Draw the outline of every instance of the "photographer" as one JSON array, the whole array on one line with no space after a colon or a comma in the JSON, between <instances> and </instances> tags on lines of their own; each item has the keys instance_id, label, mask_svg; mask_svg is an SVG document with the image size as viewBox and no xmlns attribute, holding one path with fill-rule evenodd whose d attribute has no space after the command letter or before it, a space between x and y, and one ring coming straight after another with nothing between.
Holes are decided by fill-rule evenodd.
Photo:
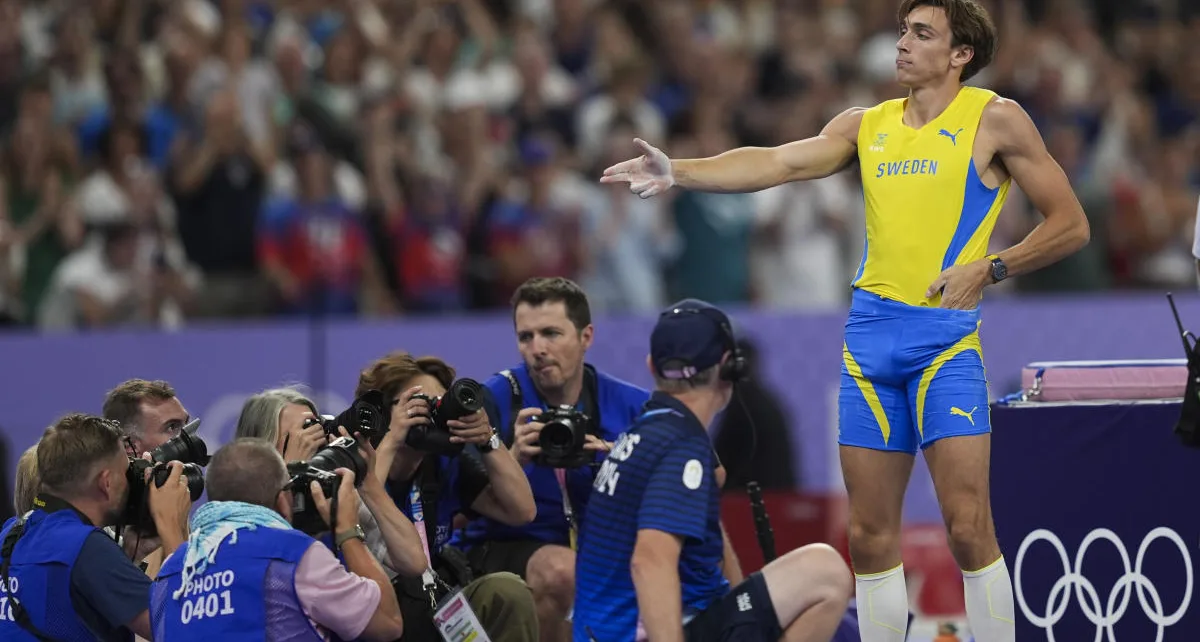
<instances>
[{"instance_id":1,"label":"photographer","mask_svg":"<svg viewBox=\"0 0 1200 642\"><path fill-rule=\"evenodd\" d=\"M319 450L332 436L326 435L314 402L292 388L279 388L265 391L250 397L244 404L236 429L235 438L258 438L274 445L287 462L306 461L316 454ZM422 545L414 527L392 500L383 485L386 474L382 472L376 475L365 475L359 490L362 501L357 522L362 526L367 547L392 579L397 575L419 576L426 566ZM360 439L364 458L371 467L377 465L373 450ZM320 438L311 437L315 429Z\"/></svg>"},{"instance_id":2,"label":"photographer","mask_svg":"<svg viewBox=\"0 0 1200 642\"><path fill-rule=\"evenodd\" d=\"M153 450L180 434L183 428L191 419L170 384L164 381L151 381L140 379L130 379L120 384L108 392L103 403L102 413L104 418L117 422L123 432L132 443L134 451L130 455L136 457Z\"/></svg>"},{"instance_id":3,"label":"photographer","mask_svg":"<svg viewBox=\"0 0 1200 642\"><path fill-rule=\"evenodd\" d=\"M291 526L293 494L305 491L292 487L284 461L272 445L258 439L239 439L219 449L207 469L208 502L192 516L192 530L185 545L166 559L152 590L154 630L160 640L218 639L224 635L264 639L329 640L332 635L344 640L360 639L375 642L389 642L402 636L403 623L394 593L386 575L356 533L359 502L352 471L338 469L336 514L337 542L346 567L325 546ZM330 503L320 485L314 482L307 488L324 522L331 523Z\"/></svg>"},{"instance_id":4,"label":"photographer","mask_svg":"<svg viewBox=\"0 0 1200 642\"><path fill-rule=\"evenodd\" d=\"M14 487L14 506L16 516L20 517L34 508L34 501L40 486L40 479L37 468L37 446L36 444L25 451L18 461Z\"/></svg>"},{"instance_id":5,"label":"photographer","mask_svg":"<svg viewBox=\"0 0 1200 642\"><path fill-rule=\"evenodd\" d=\"M588 518L581 532L573 639L622 642L646 639L659 642L830 640L839 627L853 588L852 574L836 550L824 544L807 545L782 556L732 589L719 570L724 544L719 522L720 499L716 473L717 462L708 433L709 426L731 399L734 383L745 376L745 364L725 313L701 301L685 300L662 313L651 335L649 365L657 387L644 412L619 440L597 475Z\"/></svg>"},{"instance_id":6,"label":"photographer","mask_svg":"<svg viewBox=\"0 0 1200 642\"><path fill-rule=\"evenodd\" d=\"M116 543L100 529L115 524L129 503L131 465L117 424L93 415L68 414L46 430L37 447L37 468L41 486L30 514L7 521L0 536L0 595L11 610L11 617L0 618L0 639L7 641L35 641L44 639L130 641L134 632L145 639L152 639L148 606L150 580L125 557ZM172 551L185 540L188 510L191 504L187 481L178 462L169 463L170 473L160 485L146 476L149 510L167 551Z\"/></svg>"},{"instance_id":7,"label":"photographer","mask_svg":"<svg viewBox=\"0 0 1200 642\"><path fill-rule=\"evenodd\" d=\"M571 625L565 621L571 608L575 582L575 540L579 523L584 515L595 470L587 464L568 470L541 465L539 440L544 424L533 420L547 409L567 406L587 415L586 437L581 445L588 463L603 457L612 442L639 414L650 393L601 372L583 361L594 336L587 296L578 285L564 278L533 278L521 285L512 298L514 326L523 363L484 382L495 402L503 442L512 446L533 490L537 511L535 521L520 528L486 517L471 522L462 538L473 566L484 572L510 571L525 579L534 593L543 640L568 640Z\"/></svg>"},{"instance_id":8,"label":"photographer","mask_svg":"<svg viewBox=\"0 0 1200 642\"><path fill-rule=\"evenodd\" d=\"M429 565L446 584L461 586L471 608L493 642L532 642L539 638L531 591L517 576L506 573L485 574L477 579L461 552L448 545L455 515L466 512L482 514L513 526L527 523L534 517L535 507L529 484L514 458L497 436L489 418L482 409L457 417L448 410L454 391L461 390L463 380L455 381L455 370L436 357L415 358L405 352L394 352L368 366L360 375L355 397L378 389L391 413L389 431L377 447L375 473L386 474L389 493L421 534ZM433 621L425 578L408 577L397 582L411 640L439 640ZM479 452L469 449L455 455L452 450L472 443ZM476 405L485 402L486 390L479 387L480 398L471 399ZM431 450L449 451L449 454L434 454Z\"/></svg>"},{"instance_id":9,"label":"photographer","mask_svg":"<svg viewBox=\"0 0 1200 642\"><path fill-rule=\"evenodd\" d=\"M312 421L320 417L315 403L293 388L277 388L264 391L248 398L243 406L236 429L236 438L250 437L263 439L275 445L286 462L303 461L310 458L321 448L327 444L327 435L319 423Z\"/></svg>"},{"instance_id":10,"label":"photographer","mask_svg":"<svg viewBox=\"0 0 1200 642\"><path fill-rule=\"evenodd\" d=\"M169 382L158 380L153 381L135 378L122 382L107 393L102 408L103 418L116 422L129 443L128 454L132 457L138 457L159 447L180 435L191 419ZM164 555L159 538L136 532L132 526L126 524L119 541L130 559L144 567L152 578Z\"/></svg>"}]
</instances>

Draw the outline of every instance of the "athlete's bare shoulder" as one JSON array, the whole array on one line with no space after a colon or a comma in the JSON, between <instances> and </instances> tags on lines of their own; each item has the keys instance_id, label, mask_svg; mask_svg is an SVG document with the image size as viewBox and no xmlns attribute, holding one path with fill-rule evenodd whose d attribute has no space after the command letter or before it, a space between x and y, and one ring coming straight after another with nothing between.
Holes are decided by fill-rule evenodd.
<instances>
[{"instance_id":1,"label":"athlete's bare shoulder","mask_svg":"<svg viewBox=\"0 0 1200 642\"><path fill-rule=\"evenodd\" d=\"M996 153L1001 154L1044 147L1044 143L1039 132L1028 114L1020 104L1012 99L996 96L990 100L983 110L980 120L980 130L994 146Z\"/></svg>"},{"instance_id":2,"label":"athlete's bare shoulder","mask_svg":"<svg viewBox=\"0 0 1200 642\"><path fill-rule=\"evenodd\" d=\"M846 109L828 122L821 132L821 136L842 138L856 146L859 131L864 115L869 109L857 106Z\"/></svg>"}]
</instances>

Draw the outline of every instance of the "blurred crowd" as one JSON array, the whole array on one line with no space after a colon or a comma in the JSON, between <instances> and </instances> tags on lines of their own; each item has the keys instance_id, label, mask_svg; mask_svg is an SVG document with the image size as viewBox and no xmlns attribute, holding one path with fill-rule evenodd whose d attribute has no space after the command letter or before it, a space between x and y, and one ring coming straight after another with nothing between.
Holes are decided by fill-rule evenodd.
<instances>
[{"instance_id":1,"label":"blurred crowd","mask_svg":"<svg viewBox=\"0 0 1200 642\"><path fill-rule=\"evenodd\" d=\"M812 135L839 110L904 95L893 81L898 0L0 0L0 318L11 324L56 330L134 324L175 326L197 318L430 314L505 307L514 287L533 275L565 275L583 284L596 311L648 311L685 296L790 309L836 309L845 303L862 245L862 202L855 172L749 195L682 193L646 201L594 180L605 166L635 155L636 135L676 156L710 155L737 145L771 145ZM1184 16L1186 3L992 0L989 5L1002 37L997 61L973 82L1023 102L1075 186L1093 226L1093 241L1080 255L1007 286L1028 291L1082 291L1195 283L1191 246L1200 178L1200 48L1200 12ZM992 243L998 248L1015 243L1039 218L1014 188Z\"/></svg>"}]
</instances>

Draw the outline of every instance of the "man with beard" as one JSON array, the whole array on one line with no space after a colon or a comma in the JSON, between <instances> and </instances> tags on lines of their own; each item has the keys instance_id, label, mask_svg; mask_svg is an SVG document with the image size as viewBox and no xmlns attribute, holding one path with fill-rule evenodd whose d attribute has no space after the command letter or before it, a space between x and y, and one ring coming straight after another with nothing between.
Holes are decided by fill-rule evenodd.
<instances>
[{"instance_id":1,"label":"man with beard","mask_svg":"<svg viewBox=\"0 0 1200 642\"><path fill-rule=\"evenodd\" d=\"M63 417L45 432L36 450L42 486L29 516L10 519L0 532L0 604L6 607L0 621L0 639L17 642L53 639L95 639L103 642L132 640L133 633L152 640L148 608L150 581L101 529L116 523L127 502L130 488L126 473L129 464L120 428L113 422L91 415L75 413ZM178 462L170 462L170 475L161 486L149 481L149 511L155 522L168 554L186 540L188 514L191 504L187 481Z\"/></svg>"},{"instance_id":2,"label":"man with beard","mask_svg":"<svg viewBox=\"0 0 1200 642\"><path fill-rule=\"evenodd\" d=\"M484 382L496 402L499 436L512 450L528 477L537 507L536 519L524 527L512 527L484 517L469 523L460 542L478 573L512 572L524 578L533 593L538 613L541 641L570 640L569 618L575 587L575 543L594 477L594 468L586 465L572 469L554 468L539 463L541 422L531 421L546 409L567 406L583 412L589 418L585 447L601 460L619 435L639 414L650 393L599 371L583 361L594 335L587 296L579 286L566 278L532 278L520 286L512 298L514 326L523 363Z\"/></svg>"}]
</instances>

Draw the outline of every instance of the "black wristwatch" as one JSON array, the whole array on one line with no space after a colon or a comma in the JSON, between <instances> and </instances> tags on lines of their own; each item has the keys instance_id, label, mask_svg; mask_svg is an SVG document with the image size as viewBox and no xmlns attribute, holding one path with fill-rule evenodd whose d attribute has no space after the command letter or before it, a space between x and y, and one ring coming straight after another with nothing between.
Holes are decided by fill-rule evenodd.
<instances>
[{"instance_id":1,"label":"black wristwatch","mask_svg":"<svg viewBox=\"0 0 1200 642\"><path fill-rule=\"evenodd\" d=\"M501 441L498 435L498 431L493 427L490 439L484 444L480 444L478 447L479 451L484 454L489 453L497 449L501 446Z\"/></svg>"},{"instance_id":2,"label":"black wristwatch","mask_svg":"<svg viewBox=\"0 0 1200 642\"><path fill-rule=\"evenodd\" d=\"M996 255L991 255L987 257L991 262L991 277L994 283L999 283L1008 277L1008 268L1004 261Z\"/></svg>"}]
</instances>

